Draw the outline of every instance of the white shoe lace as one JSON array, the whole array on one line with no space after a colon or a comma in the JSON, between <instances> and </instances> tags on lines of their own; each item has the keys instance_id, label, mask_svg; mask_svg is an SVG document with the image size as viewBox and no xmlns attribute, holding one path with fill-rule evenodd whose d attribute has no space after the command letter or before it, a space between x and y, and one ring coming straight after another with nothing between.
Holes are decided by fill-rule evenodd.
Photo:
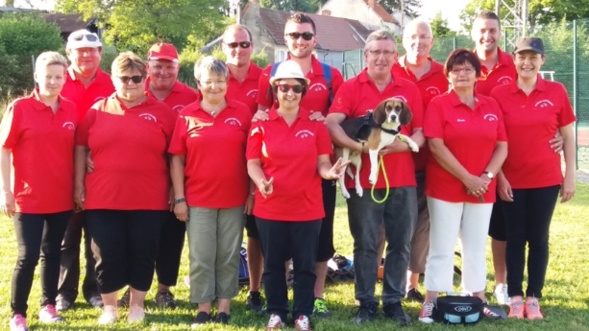
<instances>
[{"instance_id":1,"label":"white shoe lace","mask_svg":"<svg viewBox=\"0 0 589 331\"><path fill-rule=\"evenodd\" d=\"M434 304L431 302L424 302L422 308L422 312L419 317L420 320L423 321L427 321L431 320L433 313Z\"/></svg>"}]
</instances>

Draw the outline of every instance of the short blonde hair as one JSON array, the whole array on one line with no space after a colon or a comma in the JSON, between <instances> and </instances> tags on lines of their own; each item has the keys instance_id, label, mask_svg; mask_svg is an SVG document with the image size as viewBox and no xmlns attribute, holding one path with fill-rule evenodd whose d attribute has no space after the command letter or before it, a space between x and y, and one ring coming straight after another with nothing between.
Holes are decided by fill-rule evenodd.
<instances>
[{"instance_id":1,"label":"short blonde hair","mask_svg":"<svg viewBox=\"0 0 589 331\"><path fill-rule=\"evenodd\" d=\"M46 68L51 65L62 65L66 71L68 64L67 59L59 53L54 51L47 51L47 52L40 53L35 62L35 71L41 68Z\"/></svg>"},{"instance_id":2,"label":"short blonde hair","mask_svg":"<svg viewBox=\"0 0 589 331\"><path fill-rule=\"evenodd\" d=\"M126 72L135 70L139 72L144 79L147 75L147 72L145 62L138 56L132 52L123 52L116 57L113 61L111 68L111 72L113 76Z\"/></svg>"},{"instance_id":3,"label":"short blonde hair","mask_svg":"<svg viewBox=\"0 0 589 331\"><path fill-rule=\"evenodd\" d=\"M229 72L225 62L213 56L206 56L199 59L195 64L194 71L194 75L197 82L199 85L203 74L205 73L212 74L217 74L221 75L227 79Z\"/></svg>"}]
</instances>

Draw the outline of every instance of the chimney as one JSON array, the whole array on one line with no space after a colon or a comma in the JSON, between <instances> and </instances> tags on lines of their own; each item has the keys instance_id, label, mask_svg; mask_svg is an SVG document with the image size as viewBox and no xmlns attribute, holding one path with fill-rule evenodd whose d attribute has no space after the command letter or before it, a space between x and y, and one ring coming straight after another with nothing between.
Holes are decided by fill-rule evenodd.
<instances>
[{"instance_id":1,"label":"chimney","mask_svg":"<svg viewBox=\"0 0 589 331\"><path fill-rule=\"evenodd\" d=\"M325 9L321 11L321 15L326 16L331 16L331 10L327 9Z\"/></svg>"}]
</instances>

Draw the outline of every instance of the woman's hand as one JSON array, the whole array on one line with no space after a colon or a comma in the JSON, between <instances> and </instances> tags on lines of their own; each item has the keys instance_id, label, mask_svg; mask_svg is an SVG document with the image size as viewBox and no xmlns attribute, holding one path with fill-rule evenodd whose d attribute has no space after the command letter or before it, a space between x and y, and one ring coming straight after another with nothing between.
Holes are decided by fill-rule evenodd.
<instances>
[{"instance_id":1,"label":"woman's hand","mask_svg":"<svg viewBox=\"0 0 589 331\"><path fill-rule=\"evenodd\" d=\"M561 186L560 190L561 202L562 203L566 202L570 200L574 197L576 189L576 185L574 176L565 176L563 183Z\"/></svg>"},{"instance_id":2,"label":"woman's hand","mask_svg":"<svg viewBox=\"0 0 589 331\"><path fill-rule=\"evenodd\" d=\"M261 110L257 110L252 119L252 122L263 121L267 121L269 120L269 116L267 111Z\"/></svg>"},{"instance_id":3,"label":"woman's hand","mask_svg":"<svg viewBox=\"0 0 589 331\"><path fill-rule=\"evenodd\" d=\"M342 159L340 156L336 162L329 170L325 179L331 179L335 180L341 178L345 173L346 168L351 162L351 160L342 163Z\"/></svg>"},{"instance_id":4,"label":"woman's hand","mask_svg":"<svg viewBox=\"0 0 589 331\"><path fill-rule=\"evenodd\" d=\"M463 182L466 188L467 194L473 195L477 197L481 197L487 192L488 188L488 184L489 182L482 178L484 176L477 176L469 174Z\"/></svg>"},{"instance_id":5,"label":"woman's hand","mask_svg":"<svg viewBox=\"0 0 589 331\"><path fill-rule=\"evenodd\" d=\"M83 185L75 185L74 190L74 201L76 205L80 210L84 210L85 194L85 186Z\"/></svg>"},{"instance_id":6,"label":"woman's hand","mask_svg":"<svg viewBox=\"0 0 589 331\"><path fill-rule=\"evenodd\" d=\"M260 191L261 195L265 198L269 195L273 193L273 177L269 179L271 180L265 181L267 180L263 179L259 182L257 186L259 191Z\"/></svg>"},{"instance_id":7,"label":"woman's hand","mask_svg":"<svg viewBox=\"0 0 589 331\"><path fill-rule=\"evenodd\" d=\"M252 193L248 193L248 197L247 197L244 210L244 214L249 215L253 214L253 210L255 198L254 192L250 192Z\"/></svg>"},{"instance_id":8,"label":"woman's hand","mask_svg":"<svg viewBox=\"0 0 589 331\"><path fill-rule=\"evenodd\" d=\"M12 192L10 191L3 191L0 195L0 207L2 211L5 215L9 217L13 217L15 213L15 200Z\"/></svg>"},{"instance_id":9,"label":"woman's hand","mask_svg":"<svg viewBox=\"0 0 589 331\"><path fill-rule=\"evenodd\" d=\"M501 200L508 202L513 202L513 192L511 186L509 182L505 177L506 176L498 176L497 179L497 192Z\"/></svg>"},{"instance_id":10,"label":"woman's hand","mask_svg":"<svg viewBox=\"0 0 589 331\"><path fill-rule=\"evenodd\" d=\"M177 219L183 222L187 222L188 220L188 206L186 202L187 201L184 201L174 205L174 209L173 210L175 215Z\"/></svg>"},{"instance_id":11,"label":"woman's hand","mask_svg":"<svg viewBox=\"0 0 589 331\"><path fill-rule=\"evenodd\" d=\"M309 116L309 120L314 121L324 122L325 121L325 117L323 116L321 112L317 111L311 111Z\"/></svg>"},{"instance_id":12,"label":"woman's hand","mask_svg":"<svg viewBox=\"0 0 589 331\"><path fill-rule=\"evenodd\" d=\"M563 151L564 141L564 139L562 135L561 136L559 132L557 132L553 138L549 141L550 145L550 146L554 151L555 153L559 153Z\"/></svg>"}]
</instances>

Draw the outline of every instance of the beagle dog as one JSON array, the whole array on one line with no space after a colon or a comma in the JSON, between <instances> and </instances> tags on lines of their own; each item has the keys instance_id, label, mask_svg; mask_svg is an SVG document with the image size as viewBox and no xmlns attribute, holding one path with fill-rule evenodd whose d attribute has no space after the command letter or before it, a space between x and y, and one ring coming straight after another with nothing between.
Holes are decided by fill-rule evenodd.
<instances>
[{"instance_id":1,"label":"beagle dog","mask_svg":"<svg viewBox=\"0 0 589 331\"><path fill-rule=\"evenodd\" d=\"M390 98L381 102L374 111L370 112L365 116L360 118L348 119L342 122L341 126L348 136L360 142L368 148L370 161L370 170L369 181L373 186L377 181L379 169L378 164L378 155L380 150L386 146L392 144L397 137L402 141L407 143L412 151L417 153L419 149L418 145L407 136L400 133L401 126L409 124L412 118L412 114L406 103L399 99L394 98ZM350 168L346 168L346 173L355 180L356 193L361 197L363 194L363 190L361 186L359 176L362 163L361 153L345 148L341 148L342 162L350 160L356 171L354 176ZM338 180L343 196L347 199L350 195L344 184L344 175Z\"/></svg>"}]
</instances>

